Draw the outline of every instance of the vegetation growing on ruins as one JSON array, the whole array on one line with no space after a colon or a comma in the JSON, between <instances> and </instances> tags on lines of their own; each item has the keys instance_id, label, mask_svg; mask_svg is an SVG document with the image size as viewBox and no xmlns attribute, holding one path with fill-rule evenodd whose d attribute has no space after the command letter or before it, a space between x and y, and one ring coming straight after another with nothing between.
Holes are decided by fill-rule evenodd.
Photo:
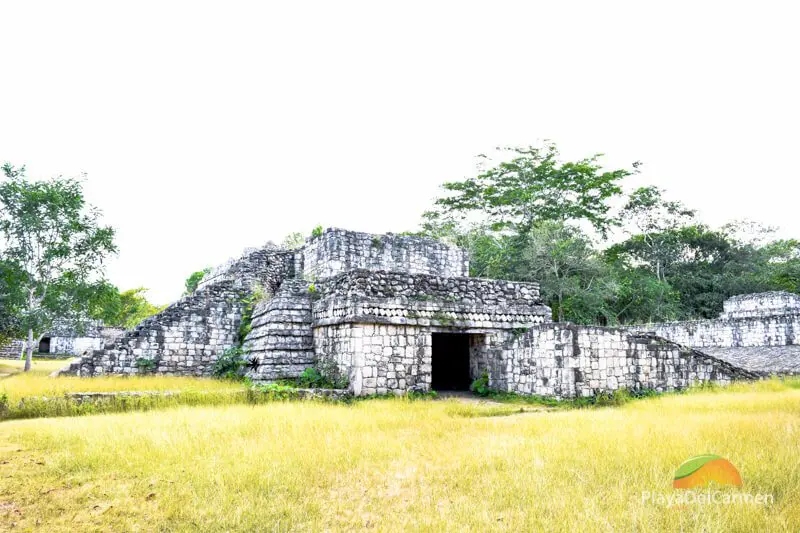
<instances>
[{"instance_id":1,"label":"vegetation growing on ruins","mask_svg":"<svg viewBox=\"0 0 800 533\"><path fill-rule=\"evenodd\" d=\"M563 161L552 142L539 147L502 149L495 161L483 155L476 177L443 184L444 194L424 216L420 234L445 240L470 249L472 276L540 282L544 298L553 311L553 318L588 324L620 324L717 317L725 299L733 295L778 290L800 293L800 241L775 239L773 230L748 221L733 222L715 230L698 219L695 210L667 197L662 189L650 185L624 193L625 178L639 171L638 162L629 169L602 170L599 154L579 161Z\"/></svg>"},{"instance_id":2,"label":"vegetation growing on ruins","mask_svg":"<svg viewBox=\"0 0 800 533\"><path fill-rule=\"evenodd\" d=\"M259 406L198 407L91 417L13 421L0 423L0 460L4 465L0 485L3 522L23 531L45 523L49 530L257 530L269 523L286 530L358 530L387 524L403 530L696 531L772 531L800 521L800 503L793 495L800 480L794 465L799 453L800 391L775 382L733 386L728 390L662 397L633 402L618 408L519 413L518 406L461 403L457 401L417 402L399 399L338 404L307 402L280 402ZM642 492L669 493L675 469L699 450L708 450L729 459L740 471L748 493L772 494L773 505L698 505L677 509L642 502Z\"/></svg>"},{"instance_id":3,"label":"vegetation growing on ruins","mask_svg":"<svg viewBox=\"0 0 800 533\"><path fill-rule=\"evenodd\" d=\"M185 288L184 295L189 295L195 292L200 283L204 278L207 274L211 273L211 268L207 267L200 271L196 271L189 275L185 282Z\"/></svg>"}]
</instances>

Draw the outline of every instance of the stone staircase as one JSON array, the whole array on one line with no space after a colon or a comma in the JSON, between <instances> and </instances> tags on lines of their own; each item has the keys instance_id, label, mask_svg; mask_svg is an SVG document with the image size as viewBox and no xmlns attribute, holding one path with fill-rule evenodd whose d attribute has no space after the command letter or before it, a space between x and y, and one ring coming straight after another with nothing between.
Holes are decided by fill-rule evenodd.
<instances>
[{"instance_id":1,"label":"stone staircase","mask_svg":"<svg viewBox=\"0 0 800 533\"><path fill-rule=\"evenodd\" d=\"M246 338L243 347L251 361L257 362L246 375L255 381L268 381L299 376L304 370L314 365L315 360L312 329L312 308L311 295L309 291L310 283L298 278L285 281L271 299L256 306L253 314L251 331Z\"/></svg>"}]
</instances>

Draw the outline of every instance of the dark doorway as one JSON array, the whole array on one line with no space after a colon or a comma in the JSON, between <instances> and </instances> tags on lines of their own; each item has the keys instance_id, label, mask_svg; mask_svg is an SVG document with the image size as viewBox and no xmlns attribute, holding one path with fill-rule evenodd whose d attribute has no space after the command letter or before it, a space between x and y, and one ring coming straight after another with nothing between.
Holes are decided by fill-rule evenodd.
<instances>
[{"instance_id":1,"label":"dark doorway","mask_svg":"<svg viewBox=\"0 0 800 533\"><path fill-rule=\"evenodd\" d=\"M50 354L50 340L52 340L48 337L44 337L40 340L39 344L38 353L42 353L42 354L46 353Z\"/></svg>"},{"instance_id":2,"label":"dark doorway","mask_svg":"<svg viewBox=\"0 0 800 533\"><path fill-rule=\"evenodd\" d=\"M470 351L469 334L432 333L432 389L441 391L452 390L468 390L471 383L470 370Z\"/></svg>"}]
</instances>

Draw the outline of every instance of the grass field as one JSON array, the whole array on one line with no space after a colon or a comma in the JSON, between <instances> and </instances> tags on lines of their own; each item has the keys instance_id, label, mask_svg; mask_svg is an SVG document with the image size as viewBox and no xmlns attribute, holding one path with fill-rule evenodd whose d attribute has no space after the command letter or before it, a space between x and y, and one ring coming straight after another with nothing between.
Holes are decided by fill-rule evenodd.
<instances>
[{"instance_id":1,"label":"grass field","mask_svg":"<svg viewBox=\"0 0 800 533\"><path fill-rule=\"evenodd\" d=\"M184 407L167 410L67 418L0 422L0 529L62 531L386 530L451 531L475 530L634 531L796 531L800 526L800 390L776 380L752 385L739 385L730 390L667 396L628 403L624 407L513 414L517 406L477 405L448 401L370 400L347 405L306 402L279 402L258 406ZM701 453L716 453L729 459L740 470L745 487L731 490L773 495L773 505L695 505L668 508L642 502L642 490L670 495L673 472L682 461Z\"/></svg>"},{"instance_id":2,"label":"grass field","mask_svg":"<svg viewBox=\"0 0 800 533\"><path fill-rule=\"evenodd\" d=\"M134 377L114 376L90 378L66 377L50 378L48 374L67 365L69 361L34 360L31 372L23 373L24 361L9 361L0 361L0 400L5 399L8 409L5 413L0 408L0 418L25 418L45 416L60 416L146 409L183 404L194 405L214 405L243 402L247 399L241 393L246 389L243 384L230 381L201 378L158 376L138 376ZM111 399L95 405L77 405L63 397L66 393L87 392L122 392L171 391L182 393L178 396ZM19 406L22 399L26 402Z\"/></svg>"}]
</instances>

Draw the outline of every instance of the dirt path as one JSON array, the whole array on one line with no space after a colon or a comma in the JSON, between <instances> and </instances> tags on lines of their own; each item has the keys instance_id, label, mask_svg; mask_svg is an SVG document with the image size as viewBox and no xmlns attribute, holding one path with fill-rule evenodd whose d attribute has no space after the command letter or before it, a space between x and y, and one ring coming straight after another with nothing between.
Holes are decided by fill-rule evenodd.
<instances>
[{"instance_id":1,"label":"dirt path","mask_svg":"<svg viewBox=\"0 0 800 533\"><path fill-rule=\"evenodd\" d=\"M464 391L443 391L438 393L438 399L443 400L455 400L467 404L484 406L516 408L522 413L535 412L543 412L554 411L555 408L546 406L538 405L520 404L496 401L491 399L484 398L470 392Z\"/></svg>"}]
</instances>

